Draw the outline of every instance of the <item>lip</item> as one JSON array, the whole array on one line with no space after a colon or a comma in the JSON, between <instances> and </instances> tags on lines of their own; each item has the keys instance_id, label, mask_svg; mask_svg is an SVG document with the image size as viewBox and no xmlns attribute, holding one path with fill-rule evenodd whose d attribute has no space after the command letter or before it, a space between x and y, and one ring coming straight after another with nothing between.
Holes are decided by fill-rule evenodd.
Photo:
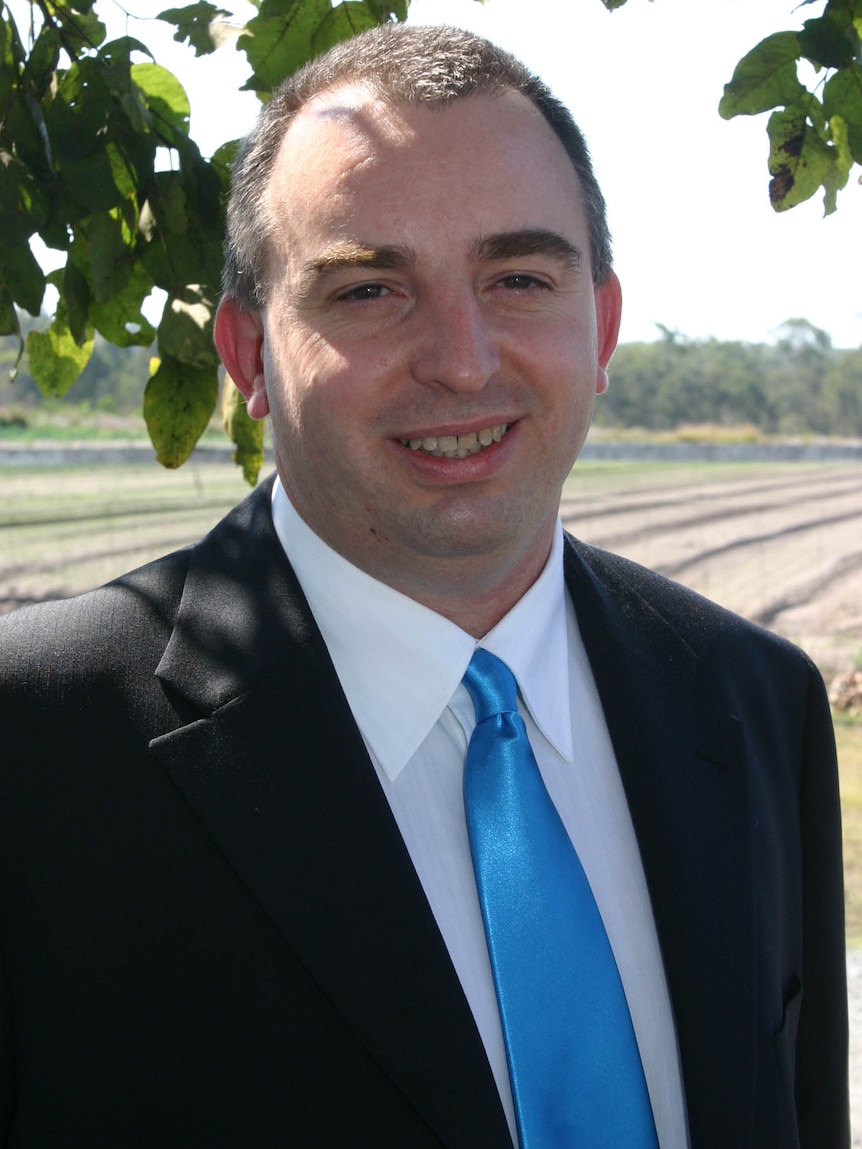
<instances>
[{"instance_id":1,"label":"lip","mask_svg":"<svg viewBox=\"0 0 862 1149\"><path fill-rule=\"evenodd\" d=\"M499 425L507 425L510 429L517 421L516 417L509 415L484 415L468 422L447 424L447 423L436 424L427 428L416 428L409 431L399 431L392 437L397 440L405 440L466 435Z\"/></svg>"},{"instance_id":2,"label":"lip","mask_svg":"<svg viewBox=\"0 0 862 1149\"><path fill-rule=\"evenodd\" d=\"M410 448L408 436L401 435L390 440L392 447L417 476L426 481L447 484L482 481L494 477L504 463L516 444L518 433L519 421L508 422L508 429L501 439L490 444L478 452L462 458L448 458L444 456L436 456L419 449ZM499 424L483 422L473 422L470 426L461 425L455 429L449 424L444 431L439 426L424 435L414 431L409 437L416 438L442 437L446 435L465 435ZM500 420L505 426L507 420ZM406 446L402 439L408 439Z\"/></svg>"}]
</instances>

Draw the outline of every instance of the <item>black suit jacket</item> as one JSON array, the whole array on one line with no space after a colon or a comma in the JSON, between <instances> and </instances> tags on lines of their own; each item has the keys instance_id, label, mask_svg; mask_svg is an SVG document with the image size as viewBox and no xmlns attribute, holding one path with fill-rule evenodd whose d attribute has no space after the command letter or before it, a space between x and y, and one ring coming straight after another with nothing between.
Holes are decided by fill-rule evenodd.
<instances>
[{"instance_id":1,"label":"black suit jacket","mask_svg":"<svg viewBox=\"0 0 862 1149\"><path fill-rule=\"evenodd\" d=\"M506 1124L469 1008L300 588L272 530L268 484L254 493L196 547L163 559L85 597L14 613L0 627L0 881L3 967L0 985L0 1131L15 1149L371 1146L511 1149ZM822 682L796 649L634 564L568 540L565 574L605 711L642 854L675 1015L693 1149L835 1149L848 1145L840 828L834 750Z\"/></svg>"}]
</instances>

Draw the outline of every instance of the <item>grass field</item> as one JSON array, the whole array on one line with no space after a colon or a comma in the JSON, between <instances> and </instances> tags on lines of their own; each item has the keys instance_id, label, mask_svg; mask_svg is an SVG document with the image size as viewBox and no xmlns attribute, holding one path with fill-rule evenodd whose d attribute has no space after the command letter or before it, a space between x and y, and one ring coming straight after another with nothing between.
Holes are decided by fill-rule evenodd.
<instances>
[{"instance_id":1,"label":"grass field","mask_svg":"<svg viewBox=\"0 0 862 1149\"><path fill-rule=\"evenodd\" d=\"M853 464L681 464L581 463L566 486L561 510L566 524L579 537L641 561L806 646L828 678L862 660L862 475ZM173 473L154 465L87 468L8 468L0 472L0 610L88 589L164 552L195 541L249 490L233 464L189 464ZM839 717L836 728L842 783L849 942L862 947L862 721Z\"/></svg>"}]
</instances>

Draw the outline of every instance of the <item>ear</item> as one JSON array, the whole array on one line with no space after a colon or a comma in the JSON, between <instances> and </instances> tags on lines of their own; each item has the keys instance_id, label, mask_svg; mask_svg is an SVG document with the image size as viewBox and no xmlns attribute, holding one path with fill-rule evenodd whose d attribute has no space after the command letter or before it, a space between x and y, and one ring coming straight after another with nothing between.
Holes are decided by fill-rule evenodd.
<instances>
[{"instance_id":1,"label":"ear","mask_svg":"<svg viewBox=\"0 0 862 1149\"><path fill-rule=\"evenodd\" d=\"M260 315L256 312L245 310L231 297L223 297L217 310L214 323L214 340L220 356L229 375L246 400L248 415L254 419L264 418L269 412L269 404L265 386L263 359L264 328Z\"/></svg>"},{"instance_id":2,"label":"ear","mask_svg":"<svg viewBox=\"0 0 862 1149\"><path fill-rule=\"evenodd\" d=\"M599 369L597 379L596 393L601 394L608 389L607 367L617 345L621 318L622 296L620 283L615 273L610 273L606 281L599 287L595 289L595 296L597 320L598 356Z\"/></svg>"}]
</instances>

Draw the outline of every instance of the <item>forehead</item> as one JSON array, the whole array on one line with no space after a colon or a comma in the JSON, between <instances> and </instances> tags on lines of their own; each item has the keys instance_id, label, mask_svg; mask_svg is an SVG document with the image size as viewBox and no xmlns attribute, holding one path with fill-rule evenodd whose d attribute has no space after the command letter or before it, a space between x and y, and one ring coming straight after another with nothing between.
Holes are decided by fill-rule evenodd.
<instances>
[{"instance_id":1,"label":"forehead","mask_svg":"<svg viewBox=\"0 0 862 1149\"><path fill-rule=\"evenodd\" d=\"M334 230L344 236L375 225L428 232L436 226L452 231L459 225L487 235L506 227L552 227L561 232L585 227L579 180L566 151L542 115L528 99L516 91L471 96L440 107L389 102L359 86L347 86L325 93L309 102L291 123L279 151L267 191L274 240L320 230L322 239Z\"/></svg>"}]
</instances>

